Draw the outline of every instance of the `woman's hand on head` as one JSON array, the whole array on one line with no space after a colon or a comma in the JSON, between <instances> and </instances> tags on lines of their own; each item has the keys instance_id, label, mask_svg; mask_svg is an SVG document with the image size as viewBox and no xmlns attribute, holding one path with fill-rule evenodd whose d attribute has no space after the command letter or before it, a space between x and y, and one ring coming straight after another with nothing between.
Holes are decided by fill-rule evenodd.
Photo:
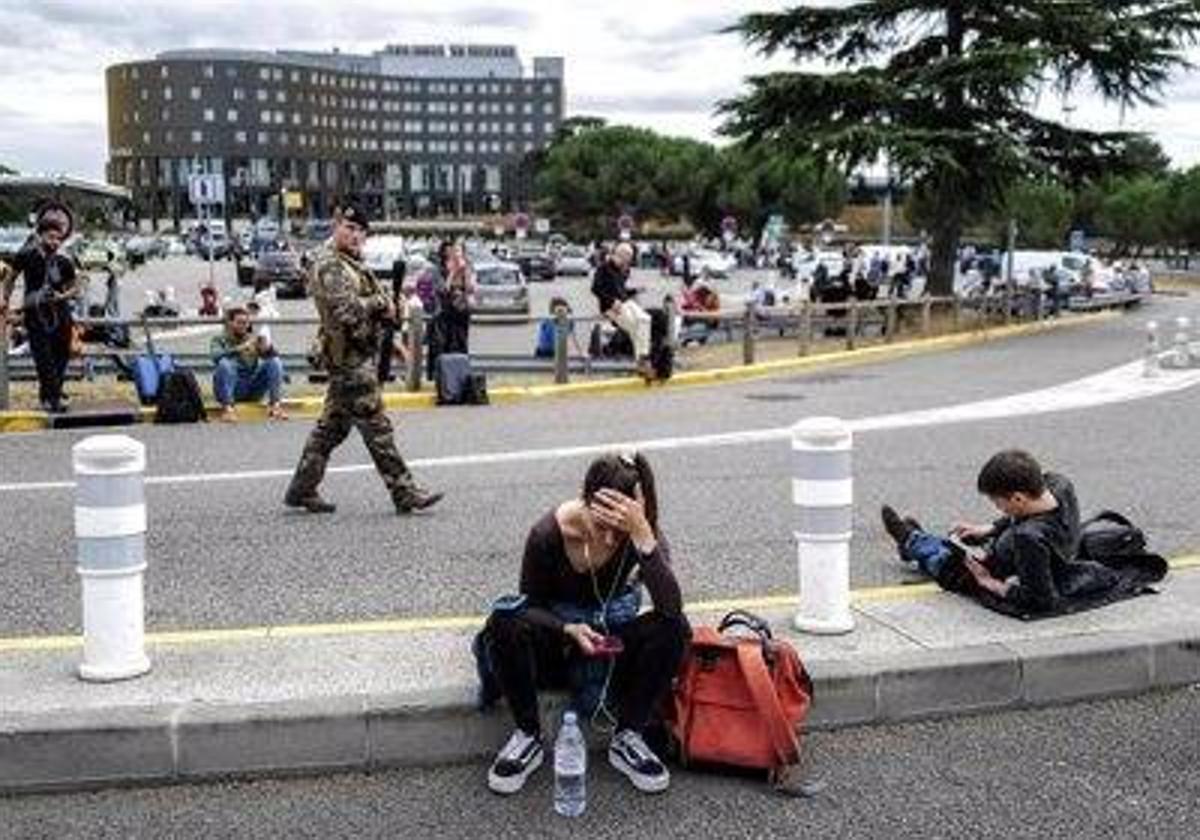
<instances>
[{"instance_id":1,"label":"woman's hand on head","mask_svg":"<svg viewBox=\"0 0 1200 840\"><path fill-rule=\"evenodd\" d=\"M610 488L602 488L595 494L590 510L599 523L614 530L627 534L641 552L646 553L653 550L655 543L654 531L646 517L644 500L640 486L635 487L635 496L631 497Z\"/></svg>"}]
</instances>

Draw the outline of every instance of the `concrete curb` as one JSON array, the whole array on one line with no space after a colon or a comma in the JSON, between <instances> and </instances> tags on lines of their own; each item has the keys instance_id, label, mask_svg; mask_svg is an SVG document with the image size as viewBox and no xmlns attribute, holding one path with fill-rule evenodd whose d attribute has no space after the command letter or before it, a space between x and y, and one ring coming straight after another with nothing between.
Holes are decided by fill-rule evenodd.
<instances>
[{"instance_id":1,"label":"concrete curb","mask_svg":"<svg viewBox=\"0 0 1200 840\"><path fill-rule=\"evenodd\" d=\"M486 758L511 726L504 710L481 715L473 706L473 686L460 685L421 693L336 696L277 702L221 705L191 702L155 707L119 707L88 713L64 711L9 717L0 732L0 793L87 789L120 784L185 782L232 776L281 775L435 765ZM1199 620L1136 632L1097 632L851 660L831 659L809 661L815 685L815 701L808 728L818 730L1110 698L1200 682L1200 624Z\"/></svg>"},{"instance_id":2,"label":"concrete curb","mask_svg":"<svg viewBox=\"0 0 1200 840\"><path fill-rule=\"evenodd\" d=\"M1042 321L879 345L749 365L678 373L665 383L647 383L636 376L556 385L511 386L488 389L492 403L503 404L553 398L639 393L654 389L692 387L749 380L813 369L864 363L952 349L1071 327L1083 326L1117 317L1119 312L1104 311ZM50 427L49 416L40 411L0 411L0 434L43 430ZM435 394L426 392L384 392L384 406L393 412L436 408ZM314 418L320 415L324 397L284 399L283 406L294 418ZM239 404L238 422L268 422L266 406L259 404ZM154 408L143 407L138 411L142 423L153 422ZM211 419L219 414L219 406L211 405L206 408Z\"/></svg>"}]
</instances>

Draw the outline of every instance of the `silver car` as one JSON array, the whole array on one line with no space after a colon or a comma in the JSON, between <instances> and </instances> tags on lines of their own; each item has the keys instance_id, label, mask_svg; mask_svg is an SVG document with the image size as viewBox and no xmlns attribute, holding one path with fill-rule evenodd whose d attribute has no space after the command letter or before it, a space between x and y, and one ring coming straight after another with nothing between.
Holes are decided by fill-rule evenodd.
<instances>
[{"instance_id":1,"label":"silver car","mask_svg":"<svg viewBox=\"0 0 1200 840\"><path fill-rule=\"evenodd\" d=\"M530 309L528 290L525 278L516 264L502 261L477 262L473 265L477 287L477 299L473 311L482 314L506 314L529 315Z\"/></svg>"}]
</instances>

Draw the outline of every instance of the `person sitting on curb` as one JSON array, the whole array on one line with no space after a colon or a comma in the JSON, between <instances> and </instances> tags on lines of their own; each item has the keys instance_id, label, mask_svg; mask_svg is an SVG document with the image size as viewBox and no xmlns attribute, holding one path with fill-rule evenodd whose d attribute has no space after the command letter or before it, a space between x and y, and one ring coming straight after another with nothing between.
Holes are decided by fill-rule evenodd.
<instances>
[{"instance_id":1,"label":"person sitting on curb","mask_svg":"<svg viewBox=\"0 0 1200 840\"><path fill-rule=\"evenodd\" d=\"M887 504L881 510L884 528L896 543L902 560L911 563L946 589L969 595L995 611L1026 618L1059 615L1142 593L1148 583L1161 577L1135 557L1103 563L1077 559L1082 534L1079 509L1073 484L1063 475L1044 471L1031 454L1020 450L1005 450L990 457L978 474L977 489L1004 515L991 524L957 523L951 528L948 540L924 530L914 518L903 517Z\"/></svg>"},{"instance_id":2,"label":"person sitting on curb","mask_svg":"<svg viewBox=\"0 0 1200 840\"><path fill-rule=\"evenodd\" d=\"M651 345L651 317L634 299L635 292L626 286L634 256L633 247L627 242L620 242L594 272L591 290L597 300L599 312L619 329L626 333L633 344L635 360L640 374L647 380L653 379L655 375L650 359Z\"/></svg>"},{"instance_id":3,"label":"person sitting on curb","mask_svg":"<svg viewBox=\"0 0 1200 840\"><path fill-rule=\"evenodd\" d=\"M572 704L581 717L607 714L616 726L608 751L609 762L643 792L660 792L669 786L669 771L642 739L677 673L690 633L665 539L659 529L655 480L649 464L642 454L621 453L599 457L587 468L581 495L557 505L534 524L527 539L520 575L520 594L499 599L475 646L483 682L482 706L504 696L517 727L499 752L488 773L489 789L502 794L516 793L544 760L537 691L546 688L564 688L581 669L585 679ZM639 614L640 592L630 581L634 573L649 593L654 609ZM600 665L599 686L592 694L586 680L588 661ZM613 636L621 642L620 652L610 647Z\"/></svg>"},{"instance_id":4,"label":"person sitting on curb","mask_svg":"<svg viewBox=\"0 0 1200 840\"><path fill-rule=\"evenodd\" d=\"M287 415L281 405L284 369L265 328L259 331L252 330L249 310L236 304L226 310L223 334L212 338L210 354L214 363L213 384L214 395L221 407L220 420L233 423L237 418L235 402L258 401L265 395L268 400L268 417L278 420L287 420Z\"/></svg>"}]
</instances>

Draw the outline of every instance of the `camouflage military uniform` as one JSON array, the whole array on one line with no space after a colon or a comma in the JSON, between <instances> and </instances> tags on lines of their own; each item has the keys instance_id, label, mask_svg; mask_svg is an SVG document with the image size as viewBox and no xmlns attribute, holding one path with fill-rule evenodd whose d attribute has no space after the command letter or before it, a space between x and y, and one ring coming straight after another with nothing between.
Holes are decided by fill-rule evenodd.
<instances>
[{"instance_id":1,"label":"camouflage military uniform","mask_svg":"<svg viewBox=\"0 0 1200 840\"><path fill-rule=\"evenodd\" d=\"M308 280L308 288L319 314L321 323L318 338L320 360L329 377L323 412L306 443L286 498L294 501L314 496L325 471L330 453L347 437L352 426L357 426L367 448L398 509L406 509L417 487L395 444L392 424L384 411L377 371L380 337L390 298L370 271L350 255L337 251L330 243L315 259Z\"/></svg>"}]
</instances>

